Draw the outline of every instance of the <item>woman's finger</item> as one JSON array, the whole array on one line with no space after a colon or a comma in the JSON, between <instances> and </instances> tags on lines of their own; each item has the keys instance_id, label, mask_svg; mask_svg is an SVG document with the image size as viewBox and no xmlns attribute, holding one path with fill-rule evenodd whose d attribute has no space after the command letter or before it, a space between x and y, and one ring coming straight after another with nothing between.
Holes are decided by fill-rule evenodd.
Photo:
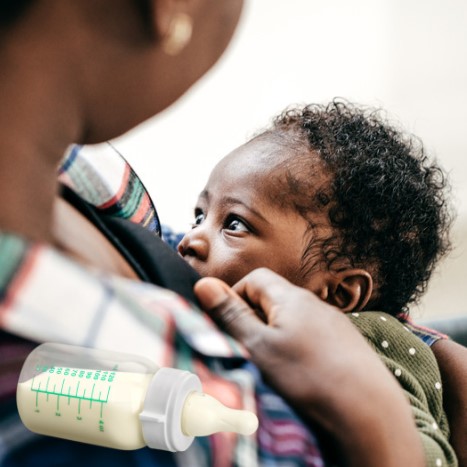
<instances>
[{"instance_id":1,"label":"woman's finger","mask_svg":"<svg viewBox=\"0 0 467 467\"><path fill-rule=\"evenodd\" d=\"M266 268L260 268L251 272L237 283L233 286L233 290L249 304L253 309L257 310L267 323L271 326L276 326L281 317L286 316L288 322L292 313L296 317L305 315L309 316L310 310L316 308L320 311L327 306L314 294L303 288L294 285L284 278L276 273Z\"/></svg>"},{"instance_id":2,"label":"woman's finger","mask_svg":"<svg viewBox=\"0 0 467 467\"><path fill-rule=\"evenodd\" d=\"M217 324L233 337L240 341L248 348L251 341L259 332L259 327L265 328L264 324L245 301L224 282L215 278L206 277L199 280L195 285L194 290L200 303L202 308L212 317Z\"/></svg>"}]
</instances>

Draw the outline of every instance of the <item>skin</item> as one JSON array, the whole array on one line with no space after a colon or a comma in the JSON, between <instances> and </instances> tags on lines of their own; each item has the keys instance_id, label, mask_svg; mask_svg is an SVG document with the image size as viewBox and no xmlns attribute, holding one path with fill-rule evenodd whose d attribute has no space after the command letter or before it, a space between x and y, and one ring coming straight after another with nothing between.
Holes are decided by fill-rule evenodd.
<instances>
[{"instance_id":1,"label":"skin","mask_svg":"<svg viewBox=\"0 0 467 467\"><path fill-rule=\"evenodd\" d=\"M171 105L218 60L234 32L242 7L242 0L230 0L219 5L217 0L164 0L154 1L154 14L148 21L151 32L147 32L134 3L128 0L105 0L64 2L59 0L37 0L13 28L3 34L0 49L0 91L4 112L0 113L1 138L0 145L0 194L4 202L0 211L0 226L34 240L52 242L51 226L56 184L55 168L69 144L73 142L85 144L101 142L118 136ZM167 56L160 45L174 11L184 11L192 17L194 24L192 40L180 54L174 57ZM17 216L34 198L35 208L26 216Z\"/></svg>"},{"instance_id":2,"label":"skin","mask_svg":"<svg viewBox=\"0 0 467 467\"><path fill-rule=\"evenodd\" d=\"M232 285L236 283L250 271L261 266L267 267L293 282L300 280L300 259L308 238L305 234L307 227L305 219L289 208L281 209L271 203L270 185L267 181L274 173L270 160L262 154L276 150L273 144L261 141L253 141L235 150L215 167L204 189L199 196L195 210L195 220L192 230L187 233L177 249L187 262L202 275L217 277ZM287 251L288 262L284 260L283 255L278 255L277 251Z\"/></svg>"},{"instance_id":3,"label":"skin","mask_svg":"<svg viewBox=\"0 0 467 467\"><path fill-rule=\"evenodd\" d=\"M228 44L239 20L243 0L220 2L216 0L159 0L150 2L153 13L144 23L134 0L35 0L10 28L0 31L0 94L3 98L0 113L0 195L3 201L0 207L0 229L5 232L13 232L33 241L49 243L83 265L134 279L136 274L116 249L77 211L57 198L57 166L68 146L73 143L97 143L118 136L169 106L185 92L216 63ZM184 12L192 18L194 27L191 41L179 55L169 57L164 53L162 45L174 12Z\"/></svg>"},{"instance_id":4,"label":"skin","mask_svg":"<svg viewBox=\"0 0 467 467\"><path fill-rule=\"evenodd\" d=\"M100 142L120 135L139 123L163 110L179 97L215 63L231 38L241 11L242 0L157 0L152 2L152 15L144 24L133 0L76 0L69 2L58 0L37 0L10 30L0 32L0 93L2 97L0 116L0 227L35 241L54 243L53 217L57 187L56 167L68 145L74 142L85 144ZM304 293L285 280L260 270L257 274L237 284L234 291L205 278L196 289L206 310L212 310L220 323L245 344L271 384L292 400L297 396L295 404L307 417L322 423L334 433L351 465L379 466L423 465L423 453L407 402L389 374L356 331L346 324L341 313L329 313L328 307L309 292ZM194 21L193 36L187 47L176 57L167 56L161 47L173 14L178 11L188 14ZM307 313L307 319L311 310L316 316L319 326L309 325L302 329L303 340L297 342L295 330L289 327L291 313ZM281 382L284 377L302 375L310 365L316 366L315 377L307 382L308 387L297 392L297 383L287 387ZM273 327L264 325L240 297L263 309ZM392 418L380 410L381 396L388 401ZM271 371L270 359L284 366L285 374ZM20 215L32 200L35 204L26 216ZM345 363L336 355L346 354ZM310 344L309 336L318 333ZM251 346L258 342L258 352Z\"/></svg>"},{"instance_id":5,"label":"skin","mask_svg":"<svg viewBox=\"0 0 467 467\"><path fill-rule=\"evenodd\" d=\"M243 344L250 353L251 359L261 370L265 380L293 406L304 420L319 423L333 435L341 449L349 466L385 467L390 466L425 466L425 461L419 436L415 428L410 407L396 381L347 318L335 308L321 301L317 296L306 290L292 285L282 277L267 269L256 269L231 288L217 278L203 278L195 286L195 291L203 307L221 327ZM266 317L267 325L252 309L262 309ZM313 344L309 346L311 335ZM349 355L353 363L349 365Z\"/></svg>"},{"instance_id":6,"label":"skin","mask_svg":"<svg viewBox=\"0 0 467 467\"><path fill-rule=\"evenodd\" d=\"M203 276L215 277L245 294L243 286L234 284L248 282L248 273L258 268L268 268L294 284L306 288L331 303L337 305L340 311L353 312L363 307L348 304L363 303L358 299L364 287L348 287L349 277L355 279L369 273L359 270L348 270L345 275L318 268L308 277L304 279L300 269L303 251L310 238L306 220L289 206L281 207L271 200L280 195L271 191L272 179L285 176L277 166L284 163L291 154L266 137L251 141L233 151L215 167L198 199L195 209L195 221L192 228L181 241L178 248L180 255ZM451 441L460 459L466 461L466 416L467 398L460 388L465 387L467 371L466 360L467 349L451 341L441 340L432 347L440 364L445 390L445 404L452 431ZM297 387L289 385L299 373L292 370L289 376L282 380L287 382L287 389L273 375L269 376L281 394L292 392L288 399L293 406L302 397L295 393L304 381L297 381ZM286 363L273 361L263 362L263 352L258 350L258 343L254 342L247 347L253 352L253 360L258 359L264 374L268 377L268 367L281 367ZM330 227L325 214L315 212L313 222L320 226L320 234L330 233ZM344 301L338 297L339 288L332 285L340 282L340 288L347 286L347 297L353 296L354 300ZM301 323L295 337L291 332L291 342L301 342L300 336L305 318L298 317L296 322ZM213 314L220 323L230 323L231 317L227 313ZM202 299L205 290L203 281L197 289ZM325 183L318 170L316 184ZM297 346L297 355L307 351ZM314 252L319 254L319 245L315 245ZM271 327L277 327L274 316ZM289 328L288 324L281 322L281 326ZM243 333L243 323L239 329ZM370 290L371 284L365 283Z\"/></svg>"},{"instance_id":7,"label":"skin","mask_svg":"<svg viewBox=\"0 0 467 467\"><path fill-rule=\"evenodd\" d=\"M326 213L318 210L310 214L315 227L311 233L308 226L310 218L306 219L289 204L280 205L273 201L288 191L282 167L291 156L290 150L275 143L270 137L263 137L252 140L229 154L215 167L198 199L195 209L195 220L192 230L185 235L178 247L179 254L201 275L215 277L232 286L256 268L265 267L279 274L294 284L306 288L330 303L336 305L345 313L362 309L371 298L373 287L371 275L365 270L347 267L331 271L323 264L317 263L310 274L304 275L302 271L303 254L308 244L315 237L330 236L331 229ZM311 257L320 258L320 245L316 242L311 251ZM318 169L313 184L320 185L326 182ZM279 179L279 184L270 182Z\"/></svg>"},{"instance_id":8,"label":"skin","mask_svg":"<svg viewBox=\"0 0 467 467\"><path fill-rule=\"evenodd\" d=\"M444 391L444 405L449 421L451 433L450 441L456 452L458 458L459 466L467 466L467 392L465 389L467 386L467 348L450 340L439 340L432 347L434 353L438 361L440 368Z\"/></svg>"}]
</instances>

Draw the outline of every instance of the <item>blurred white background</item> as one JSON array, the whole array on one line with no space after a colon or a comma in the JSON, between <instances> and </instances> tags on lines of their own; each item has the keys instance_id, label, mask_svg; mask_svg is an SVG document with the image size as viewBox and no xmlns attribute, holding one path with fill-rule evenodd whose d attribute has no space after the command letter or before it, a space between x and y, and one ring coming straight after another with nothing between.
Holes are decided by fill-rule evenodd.
<instances>
[{"instance_id":1,"label":"blurred white background","mask_svg":"<svg viewBox=\"0 0 467 467\"><path fill-rule=\"evenodd\" d=\"M270 121L271 117L291 103L323 102L339 96L364 104L384 107L395 120L423 139L428 150L437 157L450 173L458 216L453 233L455 250L440 266L421 305L411 312L416 319L467 314L467 4L464 0L327 0L247 0L239 28L229 48L214 69L168 110L113 142L116 148L128 159L142 179L156 204L162 222L177 230L185 231L193 219L193 207L210 171L217 161Z\"/></svg>"}]
</instances>

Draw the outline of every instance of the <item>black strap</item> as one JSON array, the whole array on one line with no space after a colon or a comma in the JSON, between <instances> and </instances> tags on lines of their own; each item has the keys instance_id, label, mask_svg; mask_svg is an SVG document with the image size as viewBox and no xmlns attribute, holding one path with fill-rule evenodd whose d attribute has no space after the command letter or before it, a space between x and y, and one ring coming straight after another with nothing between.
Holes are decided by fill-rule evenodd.
<instances>
[{"instance_id":1,"label":"black strap","mask_svg":"<svg viewBox=\"0 0 467 467\"><path fill-rule=\"evenodd\" d=\"M97 228L123 256L141 280L158 285L176 292L191 302L198 304L193 291L193 286L200 277L196 271L192 268L174 251L155 234L139 225L127 220L103 214L92 205L86 202L68 187L62 186L62 197L73 206Z\"/></svg>"}]
</instances>

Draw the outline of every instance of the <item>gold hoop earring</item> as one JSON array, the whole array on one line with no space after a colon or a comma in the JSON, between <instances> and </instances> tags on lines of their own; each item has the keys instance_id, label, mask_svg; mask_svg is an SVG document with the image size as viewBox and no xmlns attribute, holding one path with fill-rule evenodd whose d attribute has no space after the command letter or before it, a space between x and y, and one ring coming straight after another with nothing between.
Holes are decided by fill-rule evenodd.
<instances>
[{"instance_id":1,"label":"gold hoop earring","mask_svg":"<svg viewBox=\"0 0 467 467\"><path fill-rule=\"evenodd\" d=\"M163 50L167 55L174 56L178 55L188 44L190 42L192 34L193 24L192 18L184 13L176 13L173 17L170 23L169 29L162 43Z\"/></svg>"}]
</instances>

